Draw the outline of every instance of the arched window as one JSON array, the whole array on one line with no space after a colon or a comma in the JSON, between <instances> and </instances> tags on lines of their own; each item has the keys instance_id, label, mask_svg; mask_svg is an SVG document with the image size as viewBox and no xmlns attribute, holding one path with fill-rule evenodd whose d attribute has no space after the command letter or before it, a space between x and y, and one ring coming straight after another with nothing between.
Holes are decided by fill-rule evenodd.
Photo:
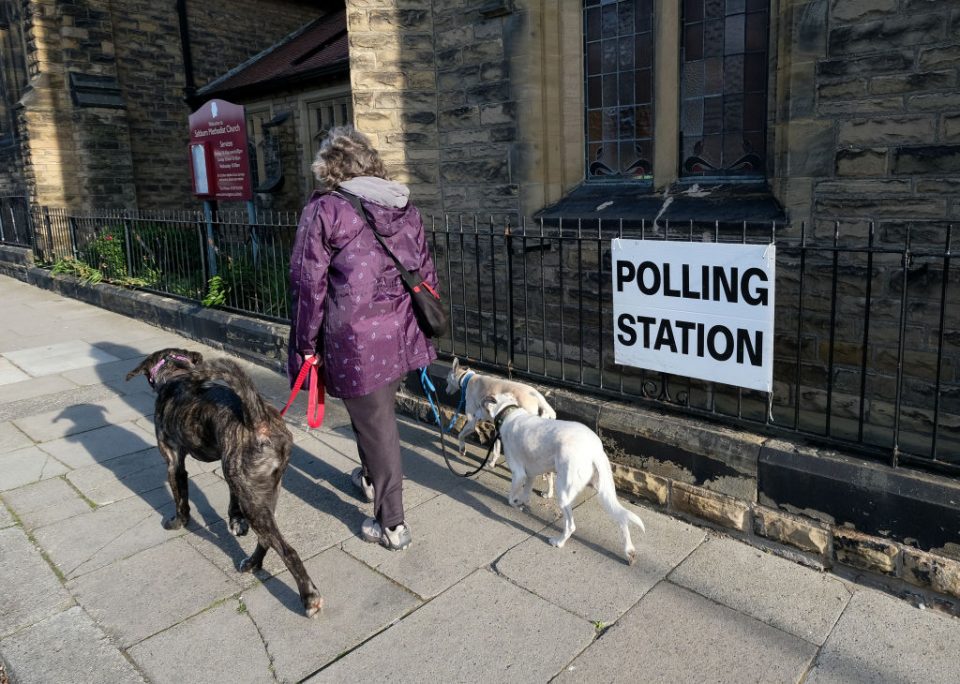
<instances>
[{"instance_id":1,"label":"arched window","mask_svg":"<svg viewBox=\"0 0 960 684\"><path fill-rule=\"evenodd\" d=\"M14 106L18 102L27 83L26 48L20 4L9 1L0 2L0 144L12 144L15 140L16 122Z\"/></svg>"},{"instance_id":2,"label":"arched window","mask_svg":"<svg viewBox=\"0 0 960 684\"><path fill-rule=\"evenodd\" d=\"M769 0L684 0L682 20L681 107L681 176L763 176L765 169L768 52Z\"/></svg>"},{"instance_id":3,"label":"arched window","mask_svg":"<svg viewBox=\"0 0 960 684\"><path fill-rule=\"evenodd\" d=\"M653 0L587 0L584 5L584 71L586 83L585 101L586 131L586 175L588 179L625 179L650 181L652 177L653 139L653 87L654 79Z\"/></svg>"},{"instance_id":4,"label":"arched window","mask_svg":"<svg viewBox=\"0 0 960 684\"><path fill-rule=\"evenodd\" d=\"M583 0L585 180L632 180L662 187L685 177L742 177L762 179L766 174L767 84L769 69L769 0Z\"/></svg>"}]
</instances>

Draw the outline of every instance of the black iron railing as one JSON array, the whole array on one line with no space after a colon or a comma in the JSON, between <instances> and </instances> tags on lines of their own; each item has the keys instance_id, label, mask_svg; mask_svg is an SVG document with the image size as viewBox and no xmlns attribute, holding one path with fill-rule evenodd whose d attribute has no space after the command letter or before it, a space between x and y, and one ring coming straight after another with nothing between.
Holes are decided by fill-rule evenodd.
<instances>
[{"instance_id":1,"label":"black iron railing","mask_svg":"<svg viewBox=\"0 0 960 684\"><path fill-rule=\"evenodd\" d=\"M818 227L742 224L653 224L605 220L511 225L503 218L470 216L429 220L427 230L444 294L451 307L451 332L436 342L442 354L466 358L473 365L549 384L696 416L766 434L796 437L901 464L960 474L960 306L951 305L960 277L951 262L952 227L928 221ZM771 394L615 364L610 242L618 237L671 241L776 243L777 257L773 390ZM208 222L200 212L101 212L81 215L36 206L19 216L14 241L4 223L5 241L31 246L40 263L54 264L67 257L90 268L106 280L276 320L289 316L288 260L298 220L295 214L262 214L251 224L246 214L217 214Z\"/></svg>"},{"instance_id":2,"label":"black iron railing","mask_svg":"<svg viewBox=\"0 0 960 684\"><path fill-rule=\"evenodd\" d=\"M33 243L36 259L45 264L79 264L85 267L76 274L159 293L201 301L211 305L277 320L287 320L290 306L288 282L289 258L298 218L297 213L258 213L253 224L245 212L224 212L206 218L202 212L118 211L93 212L82 215L44 207L34 207L31 215L36 237Z\"/></svg>"},{"instance_id":3,"label":"black iron railing","mask_svg":"<svg viewBox=\"0 0 960 684\"><path fill-rule=\"evenodd\" d=\"M828 235L811 235L807 228L748 224L632 224L605 220L505 226L494 221L434 222L430 229L434 255L452 306L452 331L438 342L443 353L469 358L474 365L508 371L515 376L686 413L769 434L796 437L884 459L894 465L909 463L960 474L960 307L949 303L959 276L951 266L952 227L935 224L864 225L864 237L842 237L839 225L830 226ZM777 253L774 391L770 394L615 364L610 243L617 237L670 241L776 243Z\"/></svg>"}]
</instances>

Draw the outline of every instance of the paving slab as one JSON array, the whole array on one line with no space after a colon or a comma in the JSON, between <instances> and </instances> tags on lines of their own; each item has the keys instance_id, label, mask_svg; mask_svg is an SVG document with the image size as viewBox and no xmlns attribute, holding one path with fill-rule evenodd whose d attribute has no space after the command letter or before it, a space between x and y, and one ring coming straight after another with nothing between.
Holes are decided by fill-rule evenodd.
<instances>
[{"instance_id":1,"label":"paving slab","mask_svg":"<svg viewBox=\"0 0 960 684\"><path fill-rule=\"evenodd\" d=\"M101 349L81 340L72 339L64 342L12 352L3 353L4 357L31 376L35 377L58 374L68 370L117 361L117 357Z\"/></svg>"},{"instance_id":2,"label":"paving slab","mask_svg":"<svg viewBox=\"0 0 960 684\"><path fill-rule=\"evenodd\" d=\"M98 505L107 505L137 495L158 508L173 501L167 482L167 467L156 448L138 453L130 454L111 461L103 466L93 466L68 473L66 477L85 496ZM204 525L223 518L216 508L203 499L209 499L209 493L195 490L196 480L215 468L217 464L203 464L204 467L187 471L191 485L188 494L192 509L200 512ZM227 492L224 483L214 475L211 480L204 480L222 486L223 515L227 507Z\"/></svg>"},{"instance_id":3,"label":"paving slab","mask_svg":"<svg viewBox=\"0 0 960 684\"><path fill-rule=\"evenodd\" d=\"M19 368L11 361L0 356L0 386L5 386L22 383L29 380L31 376Z\"/></svg>"},{"instance_id":4,"label":"paving slab","mask_svg":"<svg viewBox=\"0 0 960 684\"><path fill-rule=\"evenodd\" d=\"M70 469L37 447L29 446L5 453L0 453L0 491L6 491L66 473Z\"/></svg>"},{"instance_id":5,"label":"paving slab","mask_svg":"<svg viewBox=\"0 0 960 684\"><path fill-rule=\"evenodd\" d=\"M133 453L114 459L103 465L95 465L71 471L66 477L73 486L98 505L106 505L140 493L144 493L165 486L167 479L167 468L157 449L153 448L141 452Z\"/></svg>"},{"instance_id":6,"label":"paving slab","mask_svg":"<svg viewBox=\"0 0 960 684\"><path fill-rule=\"evenodd\" d=\"M954 683L958 681L957 654L960 650L960 619L935 612L916 609L903 601L871 589L859 589L855 593L833 631L821 650L814 666L805 681L811 684L846 683L916 682L925 684Z\"/></svg>"},{"instance_id":7,"label":"paving slab","mask_svg":"<svg viewBox=\"0 0 960 684\"><path fill-rule=\"evenodd\" d=\"M220 521L205 527L193 529L183 536L184 540L226 575L238 590L253 586L265 580L274 574L285 571L283 563L273 551L268 552L264 561L264 569L256 574L248 572L240 572L239 567L242 560L251 554L256 544L256 535L252 530L242 537L235 537L229 530L226 521Z\"/></svg>"},{"instance_id":8,"label":"paving slab","mask_svg":"<svg viewBox=\"0 0 960 684\"><path fill-rule=\"evenodd\" d=\"M287 540L305 560L356 535L364 518L373 515L373 504L361 500L350 479L350 472L358 464L339 454L325 449L323 442L310 439L324 455L315 459L297 445L284 478L277 510L278 525ZM223 524L215 523L205 530L195 530L186 539L223 571L234 576L242 587L258 582L257 578L249 574L236 573L240 561L251 553L256 543L254 533L235 539ZM436 496L436 492L406 480L404 484L405 507L409 510ZM261 579L286 570L277 554L267 553Z\"/></svg>"},{"instance_id":9,"label":"paving slab","mask_svg":"<svg viewBox=\"0 0 960 684\"><path fill-rule=\"evenodd\" d=\"M126 384L131 387L140 385L143 389L150 390L149 385L144 375L139 375L127 381L125 375L139 364L139 355L133 359L122 359L108 363L101 363L94 366L67 371L60 374L61 377L79 386L111 383Z\"/></svg>"},{"instance_id":10,"label":"paving slab","mask_svg":"<svg viewBox=\"0 0 960 684\"><path fill-rule=\"evenodd\" d=\"M75 406L82 404L95 404L124 396L121 392L103 384L84 387L76 387L68 391L45 394L14 402L0 403L0 421L15 420L35 416L39 414L52 413L48 420L55 418L58 413Z\"/></svg>"},{"instance_id":11,"label":"paving slab","mask_svg":"<svg viewBox=\"0 0 960 684\"><path fill-rule=\"evenodd\" d=\"M129 650L129 654L154 684L170 683L201 682L205 684L235 684L239 682L268 682L275 681L270 669L271 663L256 627L237 599L231 599L141 642Z\"/></svg>"},{"instance_id":12,"label":"paving slab","mask_svg":"<svg viewBox=\"0 0 960 684\"><path fill-rule=\"evenodd\" d=\"M668 582L661 582L604 634L571 663L555 681L562 682L602 681L609 682L709 682L738 684L751 683L799 682L816 652L814 645Z\"/></svg>"},{"instance_id":13,"label":"paving slab","mask_svg":"<svg viewBox=\"0 0 960 684\"><path fill-rule=\"evenodd\" d=\"M424 598L435 597L478 568L487 566L508 550L529 537L546 525L547 521L530 514L522 523L491 516L488 511L447 497L437 497L406 513L406 519L413 536L412 546L403 553L392 552L376 544L367 543L358 537L351 538L343 544L344 550Z\"/></svg>"},{"instance_id":14,"label":"paving slab","mask_svg":"<svg viewBox=\"0 0 960 684\"><path fill-rule=\"evenodd\" d=\"M83 304L74 299L63 296L56 296L52 298L39 298L25 302L25 306L31 313L27 319L17 321L19 326L26 329L49 329L53 326L60 325L67 321L72 321L85 318L96 318L102 320L116 315L94 306Z\"/></svg>"},{"instance_id":15,"label":"paving slab","mask_svg":"<svg viewBox=\"0 0 960 684\"><path fill-rule=\"evenodd\" d=\"M162 529L161 519L173 511L172 501L165 509L159 509L138 497L132 497L110 505L42 527L34 531L34 537L62 573L69 578L104 567L117 560L165 542L186 532L182 529L173 531Z\"/></svg>"},{"instance_id":16,"label":"paving slab","mask_svg":"<svg viewBox=\"0 0 960 684\"><path fill-rule=\"evenodd\" d=\"M73 684L128 684L143 683L143 678L81 608L74 607L43 621L0 642L0 649L16 682L69 682Z\"/></svg>"},{"instance_id":17,"label":"paving slab","mask_svg":"<svg viewBox=\"0 0 960 684\"><path fill-rule=\"evenodd\" d=\"M331 548L305 563L305 567L324 598L324 609L317 619L308 619L302 614L296 586L289 574L285 572L243 593L243 600L251 617L255 622L272 657L277 678L283 682L296 682L318 670L342 653L363 642L413 610L421 603L413 594L362 564L337 548Z\"/></svg>"},{"instance_id":18,"label":"paving slab","mask_svg":"<svg viewBox=\"0 0 960 684\"><path fill-rule=\"evenodd\" d=\"M496 564L496 570L521 586L588 620L611 624L638 601L682 560L702 543L705 537L703 530L651 510L624 503L644 520L647 533L631 527L632 538L637 550L637 562L631 567L625 562L619 530L594 498L574 509L576 532L560 550L546 542L546 537L560 534L562 521L507 552Z\"/></svg>"},{"instance_id":19,"label":"paving slab","mask_svg":"<svg viewBox=\"0 0 960 684\"><path fill-rule=\"evenodd\" d=\"M188 496L191 509L191 521L188 530L193 531L219 523L227 518L229 505L229 488L224 480L211 471L191 473L188 483ZM142 495L145 500L151 503L154 507L172 510L173 497L165 483L162 487Z\"/></svg>"},{"instance_id":20,"label":"paving slab","mask_svg":"<svg viewBox=\"0 0 960 684\"><path fill-rule=\"evenodd\" d=\"M218 352L211 347L168 331L117 314L109 328L109 335L105 335L103 330L83 336L85 341L121 360L140 360L155 351L166 348L181 348L199 351L204 354ZM137 365L136 362L130 365L131 369Z\"/></svg>"},{"instance_id":21,"label":"paving slab","mask_svg":"<svg viewBox=\"0 0 960 684\"><path fill-rule=\"evenodd\" d=\"M101 401L72 404L57 410L37 414L15 420L14 424L36 442L46 442L102 427L136 420L141 417L153 413L155 400L147 395L134 395L130 397L113 397Z\"/></svg>"},{"instance_id":22,"label":"paving slab","mask_svg":"<svg viewBox=\"0 0 960 684\"><path fill-rule=\"evenodd\" d=\"M11 422L0 423L0 454L8 453L21 448L33 445L35 443L28 436Z\"/></svg>"},{"instance_id":23,"label":"paving slab","mask_svg":"<svg viewBox=\"0 0 960 684\"><path fill-rule=\"evenodd\" d=\"M133 421L133 424L139 428L150 434L155 434L155 426L153 413L150 415L139 418Z\"/></svg>"},{"instance_id":24,"label":"paving slab","mask_svg":"<svg viewBox=\"0 0 960 684\"><path fill-rule=\"evenodd\" d=\"M0 404L8 404L28 399L71 392L76 388L76 384L58 375L51 375L38 378L33 378L4 385L0 399Z\"/></svg>"},{"instance_id":25,"label":"paving slab","mask_svg":"<svg viewBox=\"0 0 960 684\"><path fill-rule=\"evenodd\" d=\"M306 438L305 442L311 453L299 445L295 445L289 466L283 478L276 514L280 530L302 558L308 558L352 536L366 516L371 514L372 505L359 500L348 475L357 463L332 450L313 438ZM235 573L240 561L253 550L256 540L252 530L246 537L234 538L223 525L214 524L208 529L189 536L187 540L212 562L229 574ZM265 560L263 578L286 568L276 554L268 553ZM257 581L250 574L238 575L243 586ZM222 478L221 468L217 467L212 471Z\"/></svg>"},{"instance_id":26,"label":"paving slab","mask_svg":"<svg viewBox=\"0 0 960 684\"><path fill-rule=\"evenodd\" d=\"M308 680L311 684L352 681L388 682L405 681L469 682L546 682L569 662L570 654L577 653L593 641L595 631L593 625L539 598L486 570L479 570L445 593ZM383 654L390 654L390 665L385 667Z\"/></svg>"},{"instance_id":27,"label":"paving slab","mask_svg":"<svg viewBox=\"0 0 960 684\"><path fill-rule=\"evenodd\" d=\"M28 532L35 529L77 515L91 512L91 506L79 496L78 492L60 477L45 480L4 493L4 500L16 513Z\"/></svg>"},{"instance_id":28,"label":"paving slab","mask_svg":"<svg viewBox=\"0 0 960 684\"><path fill-rule=\"evenodd\" d=\"M124 455L143 451L152 447L156 444L154 432L145 430L134 422L128 422L121 424L109 425L59 439L43 443L40 448L71 468L76 469L103 463Z\"/></svg>"},{"instance_id":29,"label":"paving slab","mask_svg":"<svg viewBox=\"0 0 960 684\"><path fill-rule=\"evenodd\" d=\"M304 477L317 483L324 483L333 491L335 495L346 503L358 506L363 510L365 516L373 516L373 504L360 499L358 491L351 481L351 473L359 464L353 441L354 458L345 455L337 448L332 448L329 444L330 438L326 435L319 436L296 443L285 479L289 478L291 483ZM403 486L403 499L405 509L412 509L436 496L437 492L406 477Z\"/></svg>"},{"instance_id":30,"label":"paving slab","mask_svg":"<svg viewBox=\"0 0 960 684\"><path fill-rule=\"evenodd\" d=\"M124 647L130 646L203 610L215 602L236 593L236 586L217 568L181 539L175 539L160 546L154 547L68 582L68 587L80 605Z\"/></svg>"},{"instance_id":31,"label":"paving slab","mask_svg":"<svg viewBox=\"0 0 960 684\"><path fill-rule=\"evenodd\" d=\"M821 573L728 538L713 538L701 546L670 575L670 580L722 604L818 645L824 643L850 599L851 593L842 582L826 573Z\"/></svg>"},{"instance_id":32,"label":"paving slab","mask_svg":"<svg viewBox=\"0 0 960 684\"><path fill-rule=\"evenodd\" d=\"M278 501L276 515L277 525L287 541L303 559L308 559L350 537L358 531L365 515L355 501L351 502L323 483L312 480L293 469L287 469ZM221 526L215 524L207 531L189 535L187 540L214 564L243 585L250 584L249 575L236 576L240 561L252 552L256 544L256 536L252 530L245 536L234 538ZM284 571L285 567L278 555L271 551L265 556L263 577Z\"/></svg>"},{"instance_id":33,"label":"paving slab","mask_svg":"<svg viewBox=\"0 0 960 684\"><path fill-rule=\"evenodd\" d=\"M3 599L0 603L0 637L57 613L72 605L74 601L41 555L40 551L31 543L23 530L18 527L9 527L0 531L0 587L4 588Z\"/></svg>"},{"instance_id":34,"label":"paving slab","mask_svg":"<svg viewBox=\"0 0 960 684\"><path fill-rule=\"evenodd\" d=\"M50 340L50 333L38 330L32 330L26 331L7 328L4 335L0 338L0 353L4 353L34 348L47 344ZM11 315L10 320L14 319Z\"/></svg>"},{"instance_id":35,"label":"paving slab","mask_svg":"<svg viewBox=\"0 0 960 684\"><path fill-rule=\"evenodd\" d=\"M0 529L2 529L16 524L16 521L7 507L1 499L0 502Z\"/></svg>"}]
</instances>

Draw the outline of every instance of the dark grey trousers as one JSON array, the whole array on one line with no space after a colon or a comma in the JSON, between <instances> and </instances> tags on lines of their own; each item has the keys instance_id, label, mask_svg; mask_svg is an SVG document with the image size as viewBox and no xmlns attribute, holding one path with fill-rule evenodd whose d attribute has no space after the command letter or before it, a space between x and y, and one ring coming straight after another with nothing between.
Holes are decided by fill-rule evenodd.
<instances>
[{"instance_id":1,"label":"dark grey trousers","mask_svg":"<svg viewBox=\"0 0 960 684\"><path fill-rule=\"evenodd\" d=\"M348 411L356 438L358 450L364 473L371 481L375 490L374 515L382 527L393 527L404 521L402 494L403 475L398 427L395 410L395 396L400 384L399 379L364 396L342 400Z\"/></svg>"}]
</instances>

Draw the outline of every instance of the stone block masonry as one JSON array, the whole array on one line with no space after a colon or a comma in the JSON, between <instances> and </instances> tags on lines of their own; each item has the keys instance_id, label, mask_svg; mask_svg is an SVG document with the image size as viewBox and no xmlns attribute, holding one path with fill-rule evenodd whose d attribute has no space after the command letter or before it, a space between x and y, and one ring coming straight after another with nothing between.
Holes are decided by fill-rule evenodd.
<instances>
[{"instance_id":1,"label":"stone block masonry","mask_svg":"<svg viewBox=\"0 0 960 684\"><path fill-rule=\"evenodd\" d=\"M22 172L30 195L39 203L76 210L99 208L179 208L192 203L186 157L189 107L184 100L186 80L176 4L131 0L36 0L25 2L30 88L21 101L18 132L22 148ZM198 87L222 74L319 15L314 3L241 0L213 0L188 4L194 79ZM119 87L120 104L112 106L79 106L70 98L70 72L109 79Z\"/></svg>"},{"instance_id":2,"label":"stone block masonry","mask_svg":"<svg viewBox=\"0 0 960 684\"><path fill-rule=\"evenodd\" d=\"M795 228L799 222L841 221L846 237L865 237L867 223L890 219L953 219L960 215L957 196L941 189L960 178L960 152L953 131L953 117L960 106L957 89L960 78L960 34L955 30L960 18L955 2L842 2L835 0L815 0L780 5L785 24L800 27L797 38L781 45L776 85L782 96L792 100L797 90L811 86L816 94L813 108L791 109L781 125L782 191ZM898 182L892 193L890 180ZM857 179L870 179L871 185Z\"/></svg>"},{"instance_id":3,"label":"stone block masonry","mask_svg":"<svg viewBox=\"0 0 960 684\"><path fill-rule=\"evenodd\" d=\"M137 201L139 208L164 208L188 206L195 202L190 190L190 177L185 155L189 134L187 119L191 109L184 100L185 72L179 35L179 20L173 3L157 3L146 0L122 0L112 3L117 65L130 119L130 136ZM194 80L198 88L218 77L318 16L318 11L308 3L242 0L236 1L215 0L201 3L187 3Z\"/></svg>"},{"instance_id":4,"label":"stone block masonry","mask_svg":"<svg viewBox=\"0 0 960 684\"><path fill-rule=\"evenodd\" d=\"M347 8L355 118L358 127L374 137L396 179L410 183L414 199L426 213L492 212L507 215L536 211L582 180L580 145L561 147L560 140L582 138L579 94L569 92L571 82L579 82L581 57L573 51L559 52L557 42L578 43L581 8L573 3L552 3L541 0L503 4L451 3L438 0L347 0ZM572 80L560 78L570 71Z\"/></svg>"},{"instance_id":5,"label":"stone block masonry","mask_svg":"<svg viewBox=\"0 0 960 684\"><path fill-rule=\"evenodd\" d=\"M507 20L485 17L482 9L441 2L404 2L400 0L355 1L347 2L355 115L357 128L375 137L394 177L411 185L414 199L425 212L495 211L517 212L517 193L488 192L513 183L513 147L503 128L515 129L515 106L504 43Z\"/></svg>"}]
</instances>

